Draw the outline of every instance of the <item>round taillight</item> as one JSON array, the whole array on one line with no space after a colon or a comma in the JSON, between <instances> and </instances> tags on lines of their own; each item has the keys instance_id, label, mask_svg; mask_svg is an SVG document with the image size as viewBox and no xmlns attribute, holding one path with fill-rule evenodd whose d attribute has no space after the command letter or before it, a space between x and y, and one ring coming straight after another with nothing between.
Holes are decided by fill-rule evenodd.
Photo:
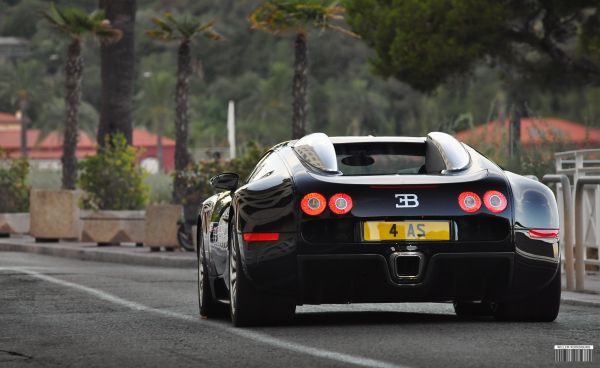
<instances>
[{"instance_id":1,"label":"round taillight","mask_svg":"<svg viewBox=\"0 0 600 368\"><path fill-rule=\"evenodd\" d=\"M326 200L324 196L318 193L314 192L305 195L301 201L301 208L303 212L309 215L314 216L321 214L325 210L326 204Z\"/></svg>"},{"instance_id":2,"label":"round taillight","mask_svg":"<svg viewBox=\"0 0 600 368\"><path fill-rule=\"evenodd\" d=\"M337 214L345 214L351 211L353 204L351 197L349 195L342 193L337 193L332 196L329 201L329 207L331 211Z\"/></svg>"},{"instance_id":3,"label":"round taillight","mask_svg":"<svg viewBox=\"0 0 600 368\"><path fill-rule=\"evenodd\" d=\"M471 192L464 192L460 194L458 199L459 205L463 211L471 213L479 210L481 206L481 200L479 196L475 193Z\"/></svg>"},{"instance_id":4,"label":"round taillight","mask_svg":"<svg viewBox=\"0 0 600 368\"><path fill-rule=\"evenodd\" d=\"M505 196L499 191L492 190L488 191L484 194L484 203L488 210L492 212L497 213L501 212L505 210L507 206L507 200Z\"/></svg>"}]
</instances>

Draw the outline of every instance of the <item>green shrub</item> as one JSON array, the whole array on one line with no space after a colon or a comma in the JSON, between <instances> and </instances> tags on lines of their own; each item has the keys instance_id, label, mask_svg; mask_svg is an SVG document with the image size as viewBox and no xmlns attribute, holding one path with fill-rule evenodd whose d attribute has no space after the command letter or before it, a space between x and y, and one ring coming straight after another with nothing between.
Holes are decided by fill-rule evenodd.
<instances>
[{"instance_id":1,"label":"green shrub","mask_svg":"<svg viewBox=\"0 0 600 368\"><path fill-rule=\"evenodd\" d=\"M8 161L4 152L0 151L3 161L0 165L0 212L4 213L27 212L29 208L29 190L26 181L29 170L29 164L27 160L23 159L17 159Z\"/></svg>"},{"instance_id":2,"label":"green shrub","mask_svg":"<svg viewBox=\"0 0 600 368\"><path fill-rule=\"evenodd\" d=\"M254 167L264 152L263 148L259 146L256 142L250 141L247 145L245 153L241 156L229 161L201 161L191 164L184 170L180 172L174 172L174 175L180 175L185 179L186 187L186 192L183 205L187 207L197 207L208 197L214 194L215 192L209 182L210 178L222 172L231 172L238 173L242 179L246 178Z\"/></svg>"},{"instance_id":3,"label":"green shrub","mask_svg":"<svg viewBox=\"0 0 600 368\"><path fill-rule=\"evenodd\" d=\"M137 163L138 149L128 145L124 136L119 134L112 137L109 144L95 156L90 156L79 163L80 174L79 185L85 192L81 204L84 209L105 210L136 210L143 209L148 201L149 189L144 183L145 174L143 170Z\"/></svg>"}]
</instances>

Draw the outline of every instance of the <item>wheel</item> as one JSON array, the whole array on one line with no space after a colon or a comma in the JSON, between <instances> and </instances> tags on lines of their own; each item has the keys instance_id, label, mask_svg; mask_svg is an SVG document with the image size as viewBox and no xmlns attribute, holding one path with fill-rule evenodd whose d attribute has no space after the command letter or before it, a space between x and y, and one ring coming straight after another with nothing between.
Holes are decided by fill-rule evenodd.
<instances>
[{"instance_id":1,"label":"wheel","mask_svg":"<svg viewBox=\"0 0 600 368\"><path fill-rule=\"evenodd\" d=\"M184 223L182 223L178 226L177 233L177 239L179 244L184 250L189 251L194 251L194 245L192 239L192 235L188 232Z\"/></svg>"},{"instance_id":2,"label":"wheel","mask_svg":"<svg viewBox=\"0 0 600 368\"><path fill-rule=\"evenodd\" d=\"M199 246L198 255L198 298L200 316L206 318L210 318L221 315L222 306L213 299L210 286L210 282L208 274L208 269L206 263L206 259L204 255L204 250L201 233L200 232L198 246Z\"/></svg>"},{"instance_id":3,"label":"wheel","mask_svg":"<svg viewBox=\"0 0 600 368\"><path fill-rule=\"evenodd\" d=\"M239 327L268 324L287 324L292 320L295 312L295 303L282 297L267 295L256 290L254 286L250 283L242 267L237 238L233 229L230 234L229 273L230 309L231 320L234 326Z\"/></svg>"},{"instance_id":4,"label":"wheel","mask_svg":"<svg viewBox=\"0 0 600 368\"><path fill-rule=\"evenodd\" d=\"M471 317L476 317L491 316L493 313L491 303L487 302L471 302L459 301L453 303L455 312L458 317L468 318Z\"/></svg>"},{"instance_id":5,"label":"wheel","mask_svg":"<svg viewBox=\"0 0 600 368\"><path fill-rule=\"evenodd\" d=\"M520 300L515 301L501 302L494 305L494 316L496 320L507 321L551 322L555 320L558 314L560 306L561 290L561 278L560 271L557 271L550 283L540 291Z\"/></svg>"}]
</instances>

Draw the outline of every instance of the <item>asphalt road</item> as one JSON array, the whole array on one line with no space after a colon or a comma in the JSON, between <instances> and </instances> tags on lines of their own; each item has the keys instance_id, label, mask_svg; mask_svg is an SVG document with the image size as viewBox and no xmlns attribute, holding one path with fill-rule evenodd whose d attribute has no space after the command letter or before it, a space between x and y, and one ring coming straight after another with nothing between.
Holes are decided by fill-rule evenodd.
<instances>
[{"instance_id":1,"label":"asphalt road","mask_svg":"<svg viewBox=\"0 0 600 368\"><path fill-rule=\"evenodd\" d=\"M244 329L233 329L226 318L203 320L197 318L196 271L87 262L29 254L0 252L0 367L138 367L351 367L450 367L519 366L540 367L554 364L554 344L593 344L600 349L600 309L563 305L558 320L553 323L498 323L490 319L458 320L449 304L405 304L321 306L298 307L295 323L291 326ZM568 366L598 366L595 362L574 364Z\"/></svg>"}]
</instances>

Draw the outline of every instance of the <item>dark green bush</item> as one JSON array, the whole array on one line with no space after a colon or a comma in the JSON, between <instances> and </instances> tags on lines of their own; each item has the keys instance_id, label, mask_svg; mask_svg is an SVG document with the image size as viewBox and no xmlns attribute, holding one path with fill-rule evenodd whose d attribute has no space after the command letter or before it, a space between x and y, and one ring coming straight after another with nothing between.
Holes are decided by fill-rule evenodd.
<instances>
[{"instance_id":1,"label":"dark green bush","mask_svg":"<svg viewBox=\"0 0 600 368\"><path fill-rule=\"evenodd\" d=\"M26 179L29 172L29 164L27 160L23 159L17 159L8 161L5 153L0 150L0 156L3 162L0 163L0 213L6 213L27 212L29 208L29 189L26 182Z\"/></svg>"},{"instance_id":2,"label":"dark green bush","mask_svg":"<svg viewBox=\"0 0 600 368\"><path fill-rule=\"evenodd\" d=\"M121 135L115 135L110 140L110 144L96 155L88 157L79 163L80 175L78 185L85 193L82 199L82 207L86 209L103 210L139 210L144 208L148 200L149 194L149 188L144 183L145 173L137 162L139 150L127 144L126 139Z\"/></svg>"},{"instance_id":3,"label":"dark green bush","mask_svg":"<svg viewBox=\"0 0 600 368\"><path fill-rule=\"evenodd\" d=\"M190 164L183 172L175 172L174 175L179 175L185 178L186 186L186 192L183 205L188 206L197 207L207 198L215 193L209 182L210 178L222 172L231 172L238 173L242 179L246 178L254 167L264 152L264 149L254 142L250 141L244 154L239 157L229 161L201 161Z\"/></svg>"}]
</instances>

